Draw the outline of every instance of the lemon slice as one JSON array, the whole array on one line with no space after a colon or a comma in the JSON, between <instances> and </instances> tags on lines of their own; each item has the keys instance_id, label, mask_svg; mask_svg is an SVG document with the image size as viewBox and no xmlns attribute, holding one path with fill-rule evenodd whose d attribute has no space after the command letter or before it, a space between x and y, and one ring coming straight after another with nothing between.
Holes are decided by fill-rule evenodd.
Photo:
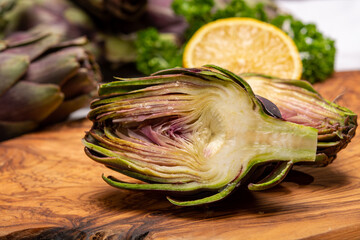
<instances>
[{"instance_id":1,"label":"lemon slice","mask_svg":"<svg viewBox=\"0 0 360 240\"><path fill-rule=\"evenodd\" d=\"M183 62L184 67L199 67L208 64L212 64L220 66L238 74L243 73L258 73L286 79L300 79L302 72L302 64L299 52L292 39L281 30L273 25L249 18L228 18L215 21L207 24L200 28L192 37L184 49Z\"/></svg>"}]
</instances>

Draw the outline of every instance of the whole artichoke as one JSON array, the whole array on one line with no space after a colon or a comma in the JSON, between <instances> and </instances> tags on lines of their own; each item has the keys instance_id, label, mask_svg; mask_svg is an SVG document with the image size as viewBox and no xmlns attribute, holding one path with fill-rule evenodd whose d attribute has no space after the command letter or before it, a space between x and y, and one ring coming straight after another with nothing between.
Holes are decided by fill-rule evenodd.
<instances>
[{"instance_id":1,"label":"whole artichoke","mask_svg":"<svg viewBox=\"0 0 360 240\"><path fill-rule=\"evenodd\" d=\"M61 42L61 36L51 29L40 26L25 32L17 32L0 41L0 127L1 135L0 140L8 139L30 131L42 125L63 120L72 112L87 105L95 93L97 83L101 77L98 67L93 58L82 46L86 43L86 38L80 38L65 42Z\"/></svg>"},{"instance_id":2,"label":"whole artichoke","mask_svg":"<svg viewBox=\"0 0 360 240\"><path fill-rule=\"evenodd\" d=\"M45 24L57 28L59 32L63 35L63 39L71 39L85 35L90 39L95 37L96 31L94 24L90 17L81 9L67 0L53 0L49 1L43 0L34 0L31 5L23 6L25 4L21 2L17 3L16 7L21 9L16 16L19 22L17 28L19 29L26 30L35 27L40 24L44 25Z\"/></svg>"},{"instance_id":3,"label":"whole artichoke","mask_svg":"<svg viewBox=\"0 0 360 240\"><path fill-rule=\"evenodd\" d=\"M92 14L103 20L109 20L113 21L118 19L128 21L134 20L143 14L146 8L146 0L72 0L82 6L86 9Z\"/></svg>"},{"instance_id":4,"label":"whole artichoke","mask_svg":"<svg viewBox=\"0 0 360 240\"><path fill-rule=\"evenodd\" d=\"M259 190L271 187L282 181L293 164L299 162L315 162L318 131L314 128L288 122L278 118L278 110L268 101L256 97L247 83L235 74L215 66L205 68L187 69L179 68L158 72L149 77L129 79L125 79L100 86L98 99L94 100L91 105L92 109L88 116L93 123L93 127L84 137L85 152L90 158L118 172L146 182L147 183L127 183L113 177L102 177L108 184L119 188L139 190L159 190L166 191L170 194L175 192L189 195L190 200L181 201L168 198L172 203L184 206L197 205L217 201L227 196L239 185L250 179L257 167L274 163L279 163L272 173L260 182L248 185L251 190ZM204 198L194 199L193 192L207 194Z\"/></svg>"},{"instance_id":5,"label":"whole artichoke","mask_svg":"<svg viewBox=\"0 0 360 240\"><path fill-rule=\"evenodd\" d=\"M269 100L275 104L280 111L281 115L284 120L312 127L318 129L317 160L313 163L317 166L325 166L332 162L336 157L337 153L342 149L344 149L354 136L357 126L357 115L350 110L337 104L324 99L307 81L279 79L255 74L241 75L249 84L255 93Z\"/></svg>"}]
</instances>

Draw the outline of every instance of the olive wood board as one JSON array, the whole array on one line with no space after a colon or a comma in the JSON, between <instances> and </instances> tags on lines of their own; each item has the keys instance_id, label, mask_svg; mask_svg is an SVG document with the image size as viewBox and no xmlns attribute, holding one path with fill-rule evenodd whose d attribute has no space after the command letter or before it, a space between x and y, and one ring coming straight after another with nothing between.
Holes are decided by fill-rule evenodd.
<instances>
[{"instance_id":1,"label":"olive wood board","mask_svg":"<svg viewBox=\"0 0 360 240\"><path fill-rule=\"evenodd\" d=\"M84 153L81 140L85 133L92 126L90 121L83 119L54 125L43 130L0 143L0 239L279 239L360 239L360 138L359 133L347 147L339 153L337 159L330 165L324 168L295 167L281 184L267 191L251 192L245 188L239 189L223 201L204 206L190 207L177 207L167 201L165 193L123 190L114 188L106 184L101 177L102 173L119 177L121 175L89 159ZM360 113L360 71L336 73L324 83L316 84L315 88L325 97L351 109L356 113Z\"/></svg>"}]
</instances>

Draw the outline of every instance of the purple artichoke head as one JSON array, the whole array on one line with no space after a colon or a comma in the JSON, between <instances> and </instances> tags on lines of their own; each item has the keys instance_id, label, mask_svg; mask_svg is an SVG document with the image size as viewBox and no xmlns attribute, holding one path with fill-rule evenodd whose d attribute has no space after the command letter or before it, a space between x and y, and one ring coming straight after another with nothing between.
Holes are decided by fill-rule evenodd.
<instances>
[{"instance_id":1,"label":"purple artichoke head","mask_svg":"<svg viewBox=\"0 0 360 240\"><path fill-rule=\"evenodd\" d=\"M16 32L10 35L5 39L0 41L0 120L1 140L11 138L33 130L39 126L49 123L56 122L66 119L68 115L74 111L87 105L96 92L97 83L101 77L98 67L93 58L83 47L86 42L86 38L80 38L65 42L61 42L61 35L49 28L39 26L28 31L22 32Z\"/></svg>"}]
</instances>

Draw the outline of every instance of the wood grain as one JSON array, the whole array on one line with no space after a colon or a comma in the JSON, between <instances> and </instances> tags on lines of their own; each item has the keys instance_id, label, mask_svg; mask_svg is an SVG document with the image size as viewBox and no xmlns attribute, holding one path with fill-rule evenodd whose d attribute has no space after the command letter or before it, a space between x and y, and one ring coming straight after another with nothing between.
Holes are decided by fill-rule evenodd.
<instances>
[{"instance_id":1,"label":"wood grain","mask_svg":"<svg viewBox=\"0 0 360 240\"><path fill-rule=\"evenodd\" d=\"M0 239L243 239L360 239L360 136L356 136L346 149L342 151L331 165L325 168L296 167L281 185L269 190L260 192L251 192L241 188L224 201L206 206L183 208L171 205L162 193L140 192L115 189L107 185L101 178L101 173L114 174L113 172L87 158L83 152L81 139L92 124L86 120L82 120L56 125L40 132L29 134L0 144L0 235ZM358 113L360 112L360 72L335 73L334 77L315 87L327 98L332 100L338 97L338 102Z\"/></svg>"}]
</instances>

